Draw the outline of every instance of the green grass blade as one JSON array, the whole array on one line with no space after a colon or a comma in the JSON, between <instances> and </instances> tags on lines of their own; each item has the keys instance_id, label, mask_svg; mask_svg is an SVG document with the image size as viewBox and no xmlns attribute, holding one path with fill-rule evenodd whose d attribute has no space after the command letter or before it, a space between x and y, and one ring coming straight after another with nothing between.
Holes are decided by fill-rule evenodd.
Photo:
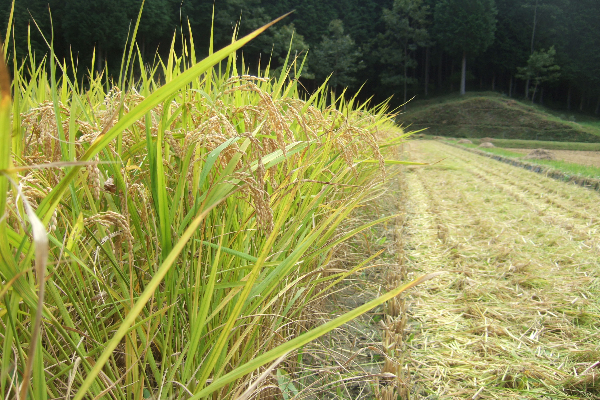
<instances>
[{"instance_id":1,"label":"green grass blade","mask_svg":"<svg viewBox=\"0 0 600 400\"><path fill-rule=\"evenodd\" d=\"M128 332L149 300L153 296L155 291L161 283L163 279L185 247L190 238L192 237L198 227L211 210L217 206L221 202L216 202L204 209L192 222L175 245L165 260L146 287L130 311L122 322L119 328L110 341L104 345L105 349L96 361L94 366L87 376L74 399L80 400L86 396L88 390L108 360L111 356L113 351ZM224 197L221 201L227 200Z\"/></svg>"},{"instance_id":2,"label":"green grass blade","mask_svg":"<svg viewBox=\"0 0 600 400\"><path fill-rule=\"evenodd\" d=\"M217 390L266 364L275 360L283 355L292 351L320 337L338 327L367 312L404 292L409 289L441 274L441 272L422 276L360 306L353 310L291 340L255 358L225 375L215 380L205 388L194 395L188 400L197 400L209 395Z\"/></svg>"},{"instance_id":3,"label":"green grass blade","mask_svg":"<svg viewBox=\"0 0 600 400\"><path fill-rule=\"evenodd\" d=\"M80 159L84 161L90 160L110 143L114 138L141 118L159 104L167 100L177 91L181 89L197 77L231 54L239 49L277 22L290 14L286 14L211 55L179 75L169 82L152 93L121 119L110 129L99 136ZM76 167L71 170L42 202L39 207L39 213L44 216L43 222L48 223L54 209L67 189L70 182L74 180L80 169Z\"/></svg>"}]
</instances>

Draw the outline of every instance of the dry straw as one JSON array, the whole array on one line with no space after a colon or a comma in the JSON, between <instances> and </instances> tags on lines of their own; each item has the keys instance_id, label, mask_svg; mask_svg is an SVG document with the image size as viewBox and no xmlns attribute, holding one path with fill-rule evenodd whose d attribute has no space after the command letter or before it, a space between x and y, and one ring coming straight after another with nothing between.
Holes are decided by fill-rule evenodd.
<instances>
[{"instance_id":1,"label":"dry straw","mask_svg":"<svg viewBox=\"0 0 600 400\"><path fill-rule=\"evenodd\" d=\"M405 198L409 199L407 221L410 233L406 243L407 261L412 272L421 273L444 268L452 272L414 295L408 306L409 318L405 333L411 337L412 396L436 396L444 398L594 398L598 396L597 361L598 353L597 298L600 293L598 273L600 248L596 215L599 211L598 193L567 185L484 157L432 142L425 144L411 143L411 157L420 161L447 160L426 169L412 170L405 174ZM445 241L439 238L443 226Z\"/></svg>"}]
</instances>

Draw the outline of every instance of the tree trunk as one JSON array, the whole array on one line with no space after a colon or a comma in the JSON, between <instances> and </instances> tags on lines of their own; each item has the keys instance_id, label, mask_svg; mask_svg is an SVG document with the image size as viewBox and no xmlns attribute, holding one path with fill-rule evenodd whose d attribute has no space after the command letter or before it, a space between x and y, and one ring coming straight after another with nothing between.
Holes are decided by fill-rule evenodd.
<instances>
[{"instance_id":1,"label":"tree trunk","mask_svg":"<svg viewBox=\"0 0 600 400\"><path fill-rule=\"evenodd\" d=\"M544 103L544 88L542 87L540 91L540 103L538 104L543 105Z\"/></svg>"},{"instance_id":2,"label":"tree trunk","mask_svg":"<svg viewBox=\"0 0 600 400\"><path fill-rule=\"evenodd\" d=\"M536 0L534 11L534 17L532 34L531 41L531 54L533 54L534 50L534 41L536 28L537 22L537 16L538 0Z\"/></svg>"},{"instance_id":3,"label":"tree trunk","mask_svg":"<svg viewBox=\"0 0 600 400\"><path fill-rule=\"evenodd\" d=\"M534 11L534 17L532 33L531 42L531 51L530 55L534 53L534 41L537 22L537 16L538 0L536 0ZM531 80L527 79L525 91L525 98L528 99L529 97L529 93L530 81Z\"/></svg>"},{"instance_id":4,"label":"tree trunk","mask_svg":"<svg viewBox=\"0 0 600 400\"><path fill-rule=\"evenodd\" d=\"M492 80L492 91L495 91L495 84L496 76L494 72Z\"/></svg>"},{"instance_id":5,"label":"tree trunk","mask_svg":"<svg viewBox=\"0 0 600 400\"><path fill-rule=\"evenodd\" d=\"M567 97L567 108L570 112L571 108L572 92L572 85L569 85Z\"/></svg>"},{"instance_id":6,"label":"tree trunk","mask_svg":"<svg viewBox=\"0 0 600 400\"><path fill-rule=\"evenodd\" d=\"M594 114L597 115L600 113L600 97L599 95L598 101L596 105L595 111Z\"/></svg>"},{"instance_id":7,"label":"tree trunk","mask_svg":"<svg viewBox=\"0 0 600 400\"><path fill-rule=\"evenodd\" d=\"M439 64L438 71L438 90L442 87L443 79L443 54L444 53L440 52Z\"/></svg>"},{"instance_id":8,"label":"tree trunk","mask_svg":"<svg viewBox=\"0 0 600 400\"><path fill-rule=\"evenodd\" d=\"M425 50L425 66L424 87L424 92L425 96L428 96L428 92L429 74L429 57L430 49L428 46Z\"/></svg>"},{"instance_id":9,"label":"tree trunk","mask_svg":"<svg viewBox=\"0 0 600 400\"><path fill-rule=\"evenodd\" d=\"M531 101L533 105L535 97L538 85L536 84L534 87Z\"/></svg>"},{"instance_id":10,"label":"tree trunk","mask_svg":"<svg viewBox=\"0 0 600 400\"><path fill-rule=\"evenodd\" d=\"M461 79L460 94L463 95L466 93L466 60L467 62L466 56L466 52L463 52L462 69L461 75Z\"/></svg>"},{"instance_id":11,"label":"tree trunk","mask_svg":"<svg viewBox=\"0 0 600 400\"><path fill-rule=\"evenodd\" d=\"M509 85L509 93L508 95L511 99L512 97L513 80L513 79L512 75L510 76Z\"/></svg>"},{"instance_id":12,"label":"tree trunk","mask_svg":"<svg viewBox=\"0 0 600 400\"><path fill-rule=\"evenodd\" d=\"M451 59L450 64L450 77L449 82L450 80L450 91L452 92L454 91L453 80L452 78L454 74L454 67L455 67L454 63L454 59Z\"/></svg>"},{"instance_id":13,"label":"tree trunk","mask_svg":"<svg viewBox=\"0 0 600 400\"><path fill-rule=\"evenodd\" d=\"M404 92L404 96L403 101L404 105L404 109L406 109L407 95L407 45L405 45L404 52L404 70L403 74L404 78L403 86Z\"/></svg>"}]
</instances>

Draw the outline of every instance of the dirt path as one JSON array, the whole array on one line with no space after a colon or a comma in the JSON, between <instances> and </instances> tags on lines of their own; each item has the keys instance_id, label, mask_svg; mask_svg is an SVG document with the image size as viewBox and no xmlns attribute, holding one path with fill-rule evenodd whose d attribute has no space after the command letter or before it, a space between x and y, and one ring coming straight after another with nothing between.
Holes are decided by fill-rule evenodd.
<instances>
[{"instance_id":1,"label":"dirt path","mask_svg":"<svg viewBox=\"0 0 600 400\"><path fill-rule=\"evenodd\" d=\"M415 141L404 147L409 160L429 162L444 160L432 166L407 168L402 176L406 214L403 239L406 265L413 276L445 269L449 273L411 295L406 340L411 350L414 397L432 399L482 399L599 398L600 386L600 193L567 184L436 142Z\"/></svg>"}]
</instances>

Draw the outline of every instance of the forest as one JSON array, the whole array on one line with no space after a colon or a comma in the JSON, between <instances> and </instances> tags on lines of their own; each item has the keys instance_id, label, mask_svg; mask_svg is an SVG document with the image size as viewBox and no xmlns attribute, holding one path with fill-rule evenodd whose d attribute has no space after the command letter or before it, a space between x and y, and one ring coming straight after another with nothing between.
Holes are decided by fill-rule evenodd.
<instances>
[{"instance_id":1,"label":"forest","mask_svg":"<svg viewBox=\"0 0 600 400\"><path fill-rule=\"evenodd\" d=\"M145 2L137 37L139 50L149 64L155 63L157 54L164 58L173 41L176 46L192 34L196 52L200 56L208 55L211 32L213 25L215 48L221 48L231 42L235 27L239 25L238 35L243 35L287 12L296 10L292 15L243 49L243 60L251 72L269 65L274 72L284 61L291 43L292 55L308 56L300 81L310 93L331 75L328 86L339 92L347 87L350 93L360 90L363 99L373 96L377 102L393 96L392 104L398 105L415 96L421 98L454 92L490 90L553 107L593 114L600 114L600 6L597 0L345 0L333 2L313 0L180 0L150 0ZM128 36L132 33L142 2L138 0L16 0L14 11L14 58L19 65L29 55L27 41L31 42L32 56L39 60L49 52L47 42L52 38L56 55L82 77L93 67L98 71L106 67L117 75ZM4 33L10 16L12 0L1 0L0 17Z\"/></svg>"}]
</instances>

